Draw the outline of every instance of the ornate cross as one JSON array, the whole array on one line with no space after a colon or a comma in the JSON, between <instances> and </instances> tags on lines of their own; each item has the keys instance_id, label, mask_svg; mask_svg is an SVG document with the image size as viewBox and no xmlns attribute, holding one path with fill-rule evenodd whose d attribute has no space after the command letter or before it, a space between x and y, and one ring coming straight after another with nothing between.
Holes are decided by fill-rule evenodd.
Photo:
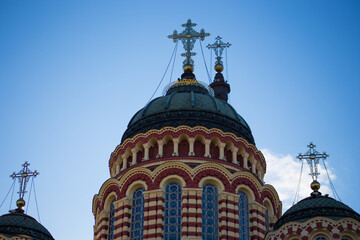
<instances>
[{"instance_id":1,"label":"ornate cross","mask_svg":"<svg viewBox=\"0 0 360 240\"><path fill-rule=\"evenodd\" d=\"M179 34L178 34L177 30L174 30L173 35L169 35L168 38L172 38L175 43L176 43L179 38L182 42L185 50L185 52L180 55L186 57L184 61L183 62L183 66L184 70L188 68L192 71L193 71L194 66L194 62L191 58L191 56L195 56L196 54L195 52L191 52L197 39L198 39L199 37L202 42L205 38L205 37L210 35L209 33L205 33L205 30L203 29L200 30L200 33L196 31L192 28L198 24L196 24L191 22L191 19L188 19L186 24L182 24L182 27L185 27L185 30Z\"/></svg>"},{"instance_id":2,"label":"ornate cross","mask_svg":"<svg viewBox=\"0 0 360 240\"><path fill-rule=\"evenodd\" d=\"M219 36L218 36L214 39L216 39L215 43L207 45L207 48L212 49L214 50L216 57L215 67L217 65L223 65L222 58L223 50L226 48L230 47L232 45L229 42L225 43L220 40L223 39Z\"/></svg>"},{"instance_id":3,"label":"ornate cross","mask_svg":"<svg viewBox=\"0 0 360 240\"><path fill-rule=\"evenodd\" d=\"M301 160L305 159L307 162L310 168L310 174L308 175L311 175L313 180L317 180L317 176L319 175L318 169L319 159L326 159L329 155L324 152L322 153L320 153L315 150L316 145L314 145L311 141L309 145L306 146L310 149L305 153L307 154L300 154L296 157L300 160Z\"/></svg>"},{"instance_id":4,"label":"ornate cross","mask_svg":"<svg viewBox=\"0 0 360 240\"><path fill-rule=\"evenodd\" d=\"M23 168L19 173L15 173L15 172L11 175L9 176L13 178L13 179L18 178L20 183L20 191L18 192L19 194L19 199L23 199L24 195L26 192L26 186L31 176L32 176L36 177L39 173L35 170L34 172L30 172L32 171L27 167L30 165L27 161L22 165L23 167Z\"/></svg>"}]
</instances>

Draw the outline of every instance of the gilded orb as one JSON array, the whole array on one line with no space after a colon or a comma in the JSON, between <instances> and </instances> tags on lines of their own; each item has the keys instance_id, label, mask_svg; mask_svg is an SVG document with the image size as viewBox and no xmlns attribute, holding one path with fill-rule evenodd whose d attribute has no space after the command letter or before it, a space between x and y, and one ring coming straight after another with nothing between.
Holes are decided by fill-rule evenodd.
<instances>
[{"instance_id":1,"label":"gilded orb","mask_svg":"<svg viewBox=\"0 0 360 240\"><path fill-rule=\"evenodd\" d=\"M312 185L310 185L312 190L317 191L320 189L320 183L316 180L315 180L310 184Z\"/></svg>"},{"instance_id":2,"label":"gilded orb","mask_svg":"<svg viewBox=\"0 0 360 240\"><path fill-rule=\"evenodd\" d=\"M223 70L223 65L219 64L215 66L215 71L218 72L222 72Z\"/></svg>"},{"instance_id":3,"label":"gilded orb","mask_svg":"<svg viewBox=\"0 0 360 240\"><path fill-rule=\"evenodd\" d=\"M184 67L183 70L185 72L187 70L191 71L192 73L193 71L194 70L192 66L188 65Z\"/></svg>"},{"instance_id":4,"label":"gilded orb","mask_svg":"<svg viewBox=\"0 0 360 240\"><path fill-rule=\"evenodd\" d=\"M19 208L23 208L25 206L25 202L24 199L21 198L17 200L16 203L17 207Z\"/></svg>"}]
</instances>

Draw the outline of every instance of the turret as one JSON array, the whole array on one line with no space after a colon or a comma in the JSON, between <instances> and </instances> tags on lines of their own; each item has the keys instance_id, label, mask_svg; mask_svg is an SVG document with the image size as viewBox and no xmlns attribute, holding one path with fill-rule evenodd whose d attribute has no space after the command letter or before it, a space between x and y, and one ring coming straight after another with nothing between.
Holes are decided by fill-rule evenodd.
<instances>
[{"instance_id":1,"label":"turret","mask_svg":"<svg viewBox=\"0 0 360 240\"><path fill-rule=\"evenodd\" d=\"M214 96L219 99L226 102L228 101L228 95L230 92L230 86L224 79L224 77L222 73L223 69L223 64L221 55L222 55L224 49L231 46L231 44L222 42L220 36L218 36L215 43L211 45L209 44L207 47L214 50L216 57L215 67L214 68L217 73L216 72L214 80L210 85L210 86L214 91Z\"/></svg>"}]
</instances>

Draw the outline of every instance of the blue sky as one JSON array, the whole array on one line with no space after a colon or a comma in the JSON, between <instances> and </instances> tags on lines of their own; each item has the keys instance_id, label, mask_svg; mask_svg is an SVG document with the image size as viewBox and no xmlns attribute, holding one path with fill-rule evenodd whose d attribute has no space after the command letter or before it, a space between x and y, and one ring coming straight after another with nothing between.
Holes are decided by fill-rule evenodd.
<instances>
[{"instance_id":1,"label":"blue sky","mask_svg":"<svg viewBox=\"0 0 360 240\"><path fill-rule=\"evenodd\" d=\"M226 1L193 1L189 4L183 2L163 1L18 1L2 0L0 6L0 200L4 199L12 183L9 174L19 170L24 161L29 161L32 169L41 172L35 181L41 221L52 233L56 239L83 239L91 239L93 235L92 199L108 176L108 158L119 142L128 122L135 112L145 105L154 91L164 72L175 44L167 37L190 17L197 25L196 30L203 28L212 35L203 42L203 46L213 42L218 34L233 45L228 50L228 79L231 86L230 102L250 125L257 145L269 157L268 174L290 161L295 169L300 166L294 157L300 152L304 153L310 140L317 144L317 150L329 153L327 165L334 177L333 182L342 201L360 213L358 186L360 182L357 153L360 148L359 106L360 54L360 3L356 1ZM299 168L267 177L267 181L280 189L286 188L284 198L294 198ZM198 42L193 50L199 54L194 58L196 79L204 82L208 81ZM180 76L182 59L179 55L184 50L179 45L172 82ZM37 218L34 200L30 199L29 214ZM8 212L10 202L9 197L0 210L0 215ZM168 73L156 96L161 95L163 87L170 81ZM210 60L209 51L204 49L207 65ZM288 176L286 172L296 172L295 176Z\"/></svg>"}]
</instances>

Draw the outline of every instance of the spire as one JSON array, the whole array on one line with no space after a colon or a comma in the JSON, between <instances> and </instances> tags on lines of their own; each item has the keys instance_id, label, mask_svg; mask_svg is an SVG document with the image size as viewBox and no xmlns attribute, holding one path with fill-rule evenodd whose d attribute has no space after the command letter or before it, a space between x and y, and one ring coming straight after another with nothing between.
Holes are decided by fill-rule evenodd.
<instances>
[{"instance_id":1,"label":"spire","mask_svg":"<svg viewBox=\"0 0 360 240\"><path fill-rule=\"evenodd\" d=\"M310 143L310 144L306 146L310 149L304 154L300 154L296 157L301 161L305 159L307 162L310 168L310 174L308 175L312 176L313 181L312 182L310 186L313 191L312 196L321 195L321 193L317 191L320 189L320 184L317 180L317 176L321 173L318 172L319 159L326 159L329 155L324 152L320 153L315 149L316 145L311 142Z\"/></svg>"},{"instance_id":2,"label":"spire","mask_svg":"<svg viewBox=\"0 0 360 240\"><path fill-rule=\"evenodd\" d=\"M222 42L220 36L217 36L216 39L215 43L212 44L207 46L210 50L213 49L215 53L216 57L215 67L216 74L214 80L210 85L214 91L215 97L226 102L227 102L228 98L228 94L230 93L230 86L224 79L224 77L222 73L224 67L223 66L222 58L223 50L231 46L231 44L227 42L227 43Z\"/></svg>"},{"instance_id":3,"label":"spire","mask_svg":"<svg viewBox=\"0 0 360 240\"><path fill-rule=\"evenodd\" d=\"M196 54L195 52L191 52L194 47L196 40L200 38L201 42L202 41L211 34L207 33L206 33L204 29L200 29L200 33L195 31L193 27L197 25L196 23L192 23L191 19L188 19L186 24L182 24L182 27L185 27L185 30L179 34L178 34L177 30L174 30L173 35L169 35L168 38L172 38L175 43L180 39L182 41L185 51L186 52L180 55L186 58L183 62L183 70L184 72L181 77L181 80L195 79L195 75L193 74L194 68L194 62L191 56L195 56Z\"/></svg>"},{"instance_id":4,"label":"spire","mask_svg":"<svg viewBox=\"0 0 360 240\"><path fill-rule=\"evenodd\" d=\"M19 179L20 185L20 189L18 193L19 193L19 198L16 202L17 207L19 208L15 210L15 211L23 213L25 211L22 209L25 205L25 203L24 196L26 192L26 187L29 180L31 176L36 177L39 173L35 170L34 172L30 172L32 171L27 167L30 165L27 161L22 165L23 167L24 168L17 173L13 172L13 174L9 176L14 179L16 178Z\"/></svg>"}]
</instances>

